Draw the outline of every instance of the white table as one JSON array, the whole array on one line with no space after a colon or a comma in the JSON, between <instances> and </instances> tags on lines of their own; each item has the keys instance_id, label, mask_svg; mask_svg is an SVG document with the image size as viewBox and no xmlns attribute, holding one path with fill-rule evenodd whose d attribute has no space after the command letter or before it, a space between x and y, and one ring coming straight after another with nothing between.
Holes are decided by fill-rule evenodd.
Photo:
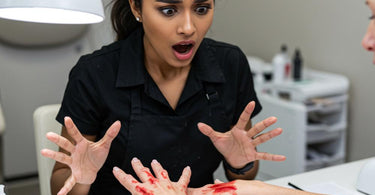
<instances>
[{"instance_id":1,"label":"white table","mask_svg":"<svg viewBox=\"0 0 375 195\"><path fill-rule=\"evenodd\" d=\"M366 162L373 158L370 158L334 166L325 168L313 171L303 173L284 177L276 179L265 181L267 183L285 187L290 187L287 182L290 182L303 189L305 185L306 186L322 183L329 182L333 182L346 189L355 192L356 190L355 186L357 179L359 173L362 167Z\"/></svg>"}]
</instances>

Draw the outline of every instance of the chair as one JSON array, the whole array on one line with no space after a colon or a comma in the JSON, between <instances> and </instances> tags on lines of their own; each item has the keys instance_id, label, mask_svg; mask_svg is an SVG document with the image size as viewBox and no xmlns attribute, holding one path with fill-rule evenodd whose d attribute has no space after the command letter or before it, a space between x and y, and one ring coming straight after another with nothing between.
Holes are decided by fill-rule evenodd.
<instances>
[{"instance_id":1,"label":"chair","mask_svg":"<svg viewBox=\"0 0 375 195\"><path fill-rule=\"evenodd\" d=\"M38 171L39 177L40 195L51 195L50 183L50 179L55 161L51 159L45 157L40 154L41 149L46 148L56 151L58 150L58 146L46 138L46 132L54 132L60 134L62 125L54 119L57 114L61 104L52 104L50 105L46 105L39 107L35 110L33 115L35 139L37 156Z\"/></svg>"}]
</instances>

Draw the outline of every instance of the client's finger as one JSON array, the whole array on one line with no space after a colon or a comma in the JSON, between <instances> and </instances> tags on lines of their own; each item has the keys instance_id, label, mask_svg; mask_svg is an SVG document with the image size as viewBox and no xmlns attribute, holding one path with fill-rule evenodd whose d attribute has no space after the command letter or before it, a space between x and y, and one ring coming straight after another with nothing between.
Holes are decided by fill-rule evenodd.
<instances>
[{"instance_id":1,"label":"client's finger","mask_svg":"<svg viewBox=\"0 0 375 195\"><path fill-rule=\"evenodd\" d=\"M151 165L156 177L160 180L165 180L170 181L168 174L168 173L157 160L153 160L151 164Z\"/></svg>"},{"instance_id":2,"label":"client's finger","mask_svg":"<svg viewBox=\"0 0 375 195\"><path fill-rule=\"evenodd\" d=\"M177 183L178 185L183 187L186 188L187 188L188 185L190 181L191 173L191 169L188 165L187 167L185 167L181 176L178 182Z\"/></svg>"},{"instance_id":3,"label":"client's finger","mask_svg":"<svg viewBox=\"0 0 375 195\"><path fill-rule=\"evenodd\" d=\"M135 172L142 182L148 182L152 184L154 184L158 181L152 174L149 168L144 167L140 160L136 158L133 158L131 162L133 168Z\"/></svg>"},{"instance_id":4,"label":"client's finger","mask_svg":"<svg viewBox=\"0 0 375 195\"><path fill-rule=\"evenodd\" d=\"M116 179L129 191L133 193L134 192L136 187L139 182L132 176L128 174L127 174L119 168L118 167L114 167L113 169L113 173Z\"/></svg>"}]
</instances>

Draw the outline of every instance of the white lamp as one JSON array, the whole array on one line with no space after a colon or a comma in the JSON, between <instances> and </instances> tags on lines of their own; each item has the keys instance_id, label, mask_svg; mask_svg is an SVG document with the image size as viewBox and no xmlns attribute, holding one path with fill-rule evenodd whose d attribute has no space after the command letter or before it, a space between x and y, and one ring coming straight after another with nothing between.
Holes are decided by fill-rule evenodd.
<instances>
[{"instance_id":1,"label":"white lamp","mask_svg":"<svg viewBox=\"0 0 375 195\"><path fill-rule=\"evenodd\" d=\"M0 17L3 18L28 22L46 23L63 24L85 24L96 23L100 22L104 20L104 14L103 5L101 0L0 0Z\"/></svg>"}]
</instances>

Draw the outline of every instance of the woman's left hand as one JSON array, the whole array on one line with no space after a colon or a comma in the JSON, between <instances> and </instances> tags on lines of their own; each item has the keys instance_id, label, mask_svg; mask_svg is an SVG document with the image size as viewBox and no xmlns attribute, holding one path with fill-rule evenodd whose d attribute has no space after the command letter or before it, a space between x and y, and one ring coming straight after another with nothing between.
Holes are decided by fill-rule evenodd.
<instances>
[{"instance_id":1,"label":"woman's left hand","mask_svg":"<svg viewBox=\"0 0 375 195\"><path fill-rule=\"evenodd\" d=\"M285 156L272 154L261 152L256 152L256 146L265 142L281 134L283 129L277 128L269 132L258 135L260 133L268 127L273 124L277 121L277 117L270 117L258 123L251 128L247 132L246 127L250 121L250 117L255 107L255 102L251 101L246 107L242 113L236 125L229 131L224 133L218 132L213 129L209 125L202 123L198 123L198 127L201 132L210 138L217 150L223 155L225 159L232 167L236 168L240 168L244 166L248 163L257 160L281 161L285 160Z\"/></svg>"},{"instance_id":2,"label":"woman's left hand","mask_svg":"<svg viewBox=\"0 0 375 195\"><path fill-rule=\"evenodd\" d=\"M174 182L170 181L167 171L155 160L152 161L151 165L156 177L153 176L149 169L144 167L138 159L134 158L131 163L134 170L138 177L140 178L141 182L137 181L133 176L126 173L120 169L116 167L113 169L113 173L119 182L130 192L134 195L187 195L187 187L190 180L191 172L190 167L186 167L183 172L178 182Z\"/></svg>"}]
</instances>

